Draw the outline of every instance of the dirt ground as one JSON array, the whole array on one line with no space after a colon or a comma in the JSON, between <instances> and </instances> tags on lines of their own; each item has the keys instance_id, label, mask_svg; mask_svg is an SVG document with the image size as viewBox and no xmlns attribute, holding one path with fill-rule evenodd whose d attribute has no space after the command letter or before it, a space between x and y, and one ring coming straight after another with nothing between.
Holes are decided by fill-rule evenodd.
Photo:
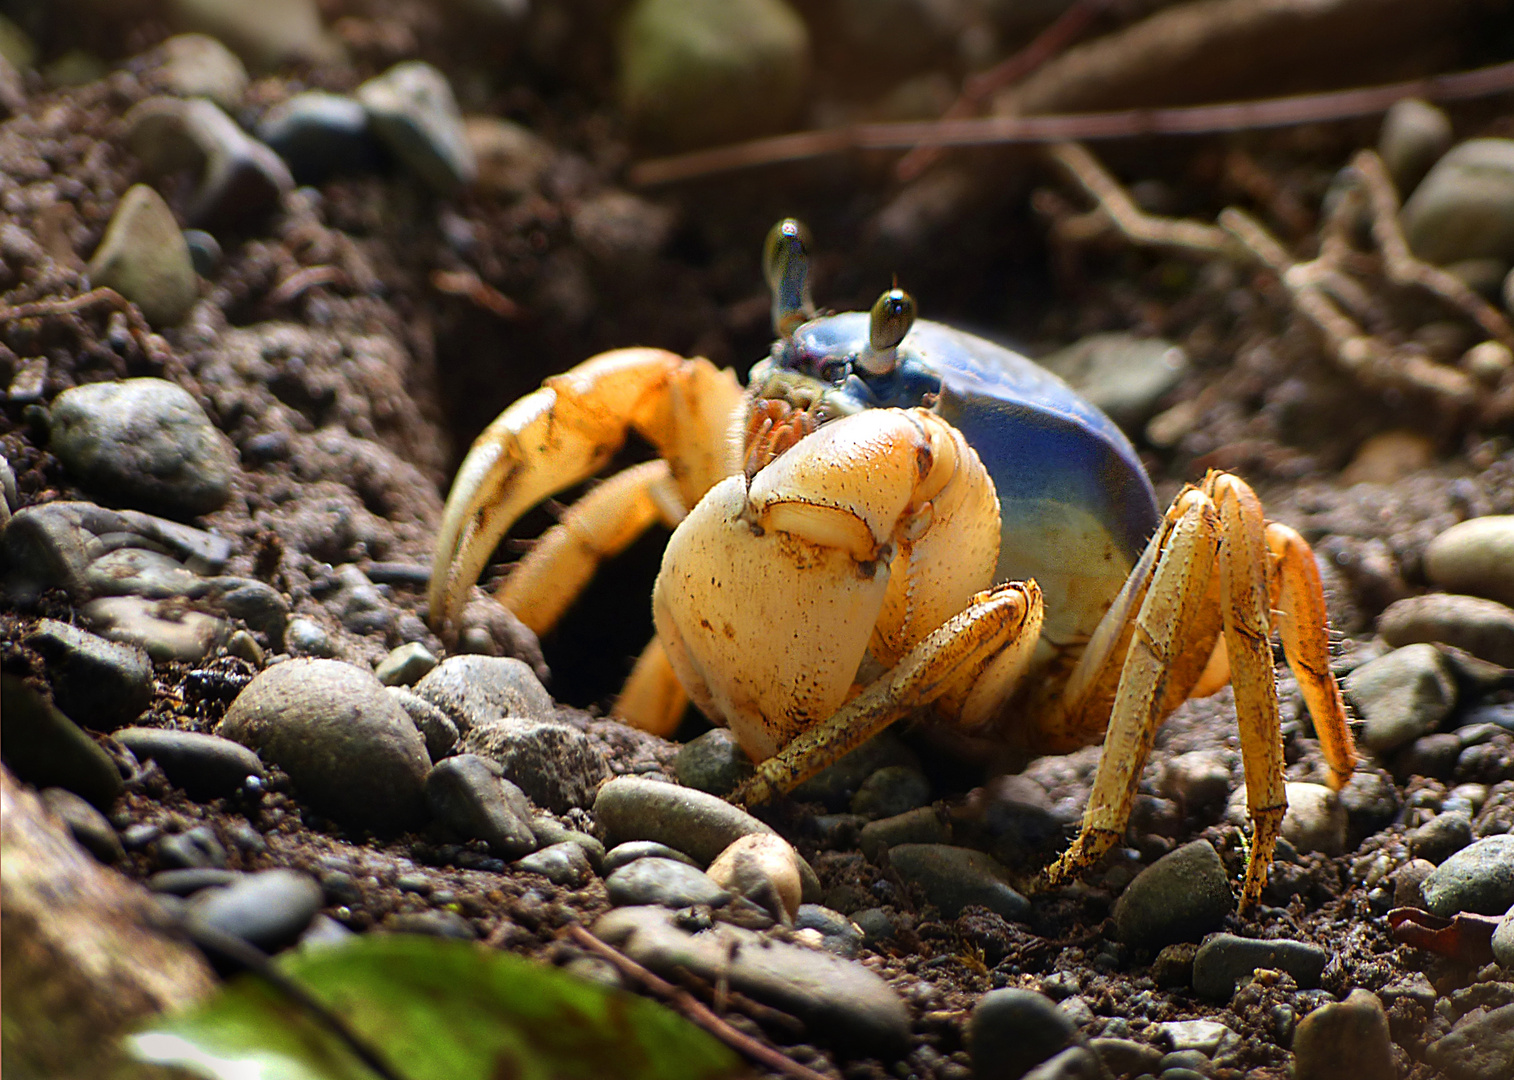
<instances>
[{"instance_id":1,"label":"dirt ground","mask_svg":"<svg viewBox=\"0 0 1514 1080\"><path fill-rule=\"evenodd\" d=\"M468 444L498 411L549 375L610 346L654 344L744 370L767 351L770 315L757 252L769 225L787 214L807 220L816 237L815 296L826 308L864 310L895 275L928 317L987 333L1035 355L1099 331L1124 330L1181 343L1193 363L1137 446L1164 503L1208 468L1234 469L1256 487L1271 517L1296 526L1320 553L1341 671L1372 651L1376 617L1390 601L1427 588L1420 555L1429 539L1466 516L1514 513L1514 408L1456 408L1343 373L1271 273L1189 253L1138 248L1107 232L1080 240L1060 226L1090 204L1035 148L960 151L911 185L892 178L892 155L860 154L730 173L658 188L632 189L625 168L646 153L625 131L610 78L615 4L600 0L533 6L525 23L504 32L463 7L410 0L323 0L319 9L348 51L343 63L286 66L258 75L244 96L244 123L303 87L348 91L400 59L425 58L448 74L465 113L510 117L547 140L552 161L532 191L512 199L473 191L439 199L403 173L348 177L292 193L277 211L215 232L223 252L189 318L151 347L108 304L0 325L0 383L12 387L28 362L46 358L40 396L0 404L0 445L16 476L20 506L101 496L80 489L47 447L41 402L82 383L156 374L186 386L248 460L273 400L306 417L288 456L242 469L230 504L196 523L234 540L228 572L269 579L301 614L329 628L342 657L374 664L398 641L352 633L326 610L341 563L425 565L447 483ZM871 963L904 994L915 1017L913 1052L901 1063L846 1059L824 1045L795 1050L792 1034L747 1025L819 1071L847 1076L961 1076L964 1015L987 989L1040 985L1057 973L1093 1008L1084 1034L1135 1032L1166 1019L1217 1018L1245 1038L1246 1050L1222 1076L1286 1077L1290 1056L1275 1039L1276 1005L1297 1000L1286 977L1218 1007L1156 980L1149 956L1113 943L1110 908L1135 864L1202 835L1240 875L1242 833L1213 814L1182 817L1149 782L1177 753L1238 747L1230 692L1184 707L1158 737L1130 847L1076 889L1037 897L1028 926L974 914L947 921L851 844L823 847L810 808L787 805L767 815L813 863L831 897L853 890L897 913L898 936ZM125 113L154 90L150 50L175 28L151 0L113 6L59 1L15 6L46 59L82 49L109 66L101 78L61 87L26 73L23 105L0 125L0 305L74 297L119 197L143 172L123 142ZM232 853L232 867L362 865L341 921L359 931L426 908L425 898L386 882L415 871L455 897L468 924L504 947L562 962L577 954L557 931L608 909L602 882L566 891L533 876L458 866L433 836L356 836L301 807L276 776L261 803L195 802L157 776L127 792L112 821L258 827L268 850ZM1336 171L1377 138L1376 117L1265 132L1109 143L1098 150L1108 169L1161 212L1208 222L1233 205L1265 221L1299 259L1316 251L1322 201ZM1401 849L1414 813L1388 807L1380 826L1354 835L1344 856L1303 855L1275 875L1261 908L1228 928L1330 944L1324 991L1376 990L1423 971L1442 995L1476 993L1478 967L1395 943L1366 877L1379 852ZM650 630L647 599L663 537L636 544L541 644L555 699L601 716ZM254 669L225 653L201 664L158 663L156 700L142 723L210 731ZM816 114L860 115L890 87L841 77L849 57L820 41ZM1404 997L1390 1014L1403 1077L1435 1077L1421 1051L1447 1023ZM1374 296L1384 340L1408 340L1429 322L1470 330L1407 289ZM1290 677L1281 677L1290 779L1317 776L1318 748ZM56 592L0 615L8 665L28 665L21 641L40 617L77 618L69 598ZM983 777L919 744L939 799L966 822ZM1458 138L1514 134L1508 95L1448 105ZM1030 766L1055 802L1085 798L1097 749ZM1494 46L1475 28L1425 44L1430 71L1473 67ZM1451 784L1370 764L1402 807ZM1410 459L1372 482L1374 436L1409 431ZM425 618L424 587L398 582L386 594L397 613ZM252 356L303 358L270 383ZM666 769L673 749L625 737L624 743ZM1095 26L1110 31L1156 5L1125 5ZM125 873L139 879L159 868L142 852L128 854ZM1514 769L1507 754L1491 791L1508 801ZM187 181L159 183L176 210L190 197ZM823 26L840 5L802 5ZM538 511L517 531L529 536L551 519ZM347 432L347 443L314 439L316 429ZM337 268L295 288L307 267ZM691 716L678 735L691 738L707 725Z\"/></svg>"}]
</instances>

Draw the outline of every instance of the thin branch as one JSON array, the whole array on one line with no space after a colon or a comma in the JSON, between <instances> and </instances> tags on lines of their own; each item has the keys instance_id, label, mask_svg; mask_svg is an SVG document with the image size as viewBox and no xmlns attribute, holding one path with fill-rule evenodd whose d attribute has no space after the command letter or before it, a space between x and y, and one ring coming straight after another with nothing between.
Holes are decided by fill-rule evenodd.
<instances>
[{"instance_id":1,"label":"thin branch","mask_svg":"<svg viewBox=\"0 0 1514 1080\"><path fill-rule=\"evenodd\" d=\"M641 187L681 181L744 168L799 161L847 151L912 149L919 146L976 146L1122 138L1156 135L1198 135L1349 119L1382 113L1403 97L1445 101L1477 98L1514 90L1514 61L1474 70L1366 88L1217 105L1038 116L1005 116L925 122L861 124L785 135L641 162L630 169L630 182Z\"/></svg>"},{"instance_id":2,"label":"thin branch","mask_svg":"<svg viewBox=\"0 0 1514 1080\"><path fill-rule=\"evenodd\" d=\"M109 305L121 311L144 353L156 362L166 364L169 358L138 307L114 289L102 286L72 297L46 299L15 305L0 305L0 323L8 323L30 318L52 317L79 312L86 309L102 305Z\"/></svg>"},{"instance_id":3,"label":"thin branch","mask_svg":"<svg viewBox=\"0 0 1514 1080\"><path fill-rule=\"evenodd\" d=\"M580 924L574 923L566 927L565 932L577 944L610 963L625 976L639 984L655 996L667 1002L688 1019L756 1063L800 1080L830 1080L828 1078L734 1028L687 991L672 985L611 946L595 937Z\"/></svg>"}]
</instances>

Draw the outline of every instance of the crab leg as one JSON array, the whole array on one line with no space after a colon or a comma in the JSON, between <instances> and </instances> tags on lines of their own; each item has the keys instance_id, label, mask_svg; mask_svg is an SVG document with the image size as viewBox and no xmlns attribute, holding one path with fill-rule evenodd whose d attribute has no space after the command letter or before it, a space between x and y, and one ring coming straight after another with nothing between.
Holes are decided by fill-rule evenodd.
<instances>
[{"instance_id":1,"label":"crab leg","mask_svg":"<svg viewBox=\"0 0 1514 1080\"><path fill-rule=\"evenodd\" d=\"M660 639L655 634L642 652L611 710L611 714L641 729L666 738L675 731L689 703L689 697L673 669Z\"/></svg>"},{"instance_id":2,"label":"crab leg","mask_svg":"<svg viewBox=\"0 0 1514 1080\"><path fill-rule=\"evenodd\" d=\"M701 359L687 360L660 349L626 349L603 354L543 383L543 387L512 404L482 434L466 456L448 498L434 554L429 599L432 625L443 630L456 621L472 586L497 543L522 513L543 499L585 479L606 466L632 429L651 442L668 464L686 506L691 506L726 470L726 432L741 395L734 376Z\"/></svg>"}]
</instances>

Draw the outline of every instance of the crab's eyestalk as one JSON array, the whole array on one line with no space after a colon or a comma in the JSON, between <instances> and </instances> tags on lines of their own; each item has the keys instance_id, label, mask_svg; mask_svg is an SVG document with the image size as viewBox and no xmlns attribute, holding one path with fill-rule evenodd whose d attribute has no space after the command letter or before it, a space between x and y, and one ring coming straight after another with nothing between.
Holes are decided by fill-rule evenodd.
<instances>
[{"instance_id":1,"label":"crab's eyestalk","mask_svg":"<svg viewBox=\"0 0 1514 1080\"><path fill-rule=\"evenodd\" d=\"M897 347L912 327L917 315L915 302L906 292L896 287L881 295L871 310L869 348L858 357L858 364L866 373L874 376L889 374L897 365Z\"/></svg>"},{"instance_id":2,"label":"crab's eyestalk","mask_svg":"<svg viewBox=\"0 0 1514 1080\"><path fill-rule=\"evenodd\" d=\"M764 246L764 270L772 295L772 316L774 332L781 338L789 338L795 329L814 316L814 306L810 296L808 279L810 239L809 230L797 219L787 218L772 227Z\"/></svg>"}]
</instances>

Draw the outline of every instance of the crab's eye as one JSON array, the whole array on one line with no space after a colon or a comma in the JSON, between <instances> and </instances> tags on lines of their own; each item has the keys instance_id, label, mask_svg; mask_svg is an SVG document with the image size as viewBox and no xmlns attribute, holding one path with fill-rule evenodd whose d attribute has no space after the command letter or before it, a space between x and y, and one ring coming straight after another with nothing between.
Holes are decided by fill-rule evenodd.
<instances>
[{"instance_id":1,"label":"crab's eye","mask_svg":"<svg viewBox=\"0 0 1514 1080\"><path fill-rule=\"evenodd\" d=\"M781 338L789 337L795 328L814 316L814 308L809 291L808 273L811 238L808 229L796 219L786 218L772 228L764 245L764 272L772 294L772 314L774 331Z\"/></svg>"},{"instance_id":2,"label":"crab's eye","mask_svg":"<svg viewBox=\"0 0 1514 1080\"><path fill-rule=\"evenodd\" d=\"M883 375L893 370L897 363L897 347L910 330L916 318L916 307L912 298L901 289L895 288L882 294L871 310L869 347L859 359L860 366L871 375Z\"/></svg>"}]
</instances>

